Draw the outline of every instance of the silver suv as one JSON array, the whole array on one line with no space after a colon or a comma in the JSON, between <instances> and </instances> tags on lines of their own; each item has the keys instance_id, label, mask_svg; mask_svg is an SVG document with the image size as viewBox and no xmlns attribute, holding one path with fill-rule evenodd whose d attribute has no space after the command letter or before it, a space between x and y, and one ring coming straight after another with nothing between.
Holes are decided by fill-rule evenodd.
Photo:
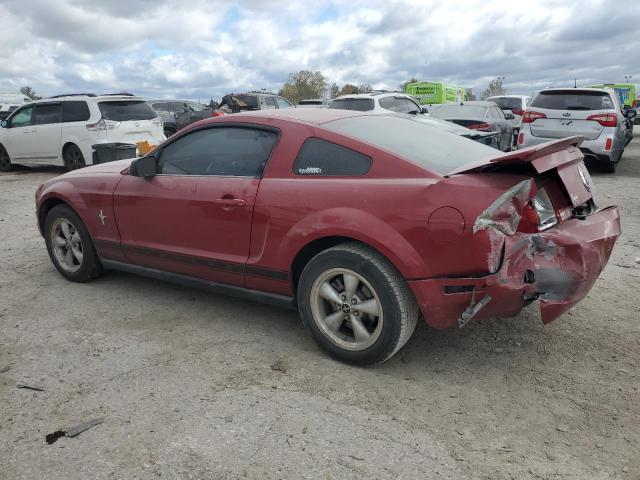
<instances>
[{"instance_id":1,"label":"silver suv","mask_svg":"<svg viewBox=\"0 0 640 480\"><path fill-rule=\"evenodd\" d=\"M344 95L332 100L328 107L330 109L338 109L362 111L368 111L376 113L391 112L410 114L426 113L426 107L421 106L413 97L401 93L391 92L372 92L374 93Z\"/></svg>"},{"instance_id":2,"label":"silver suv","mask_svg":"<svg viewBox=\"0 0 640 480\"><path fill-rule=\"evenodd\" d=\"M611 173L615 171L629 137L627 123L617 96L612 90L591 88L555 88L540 91L525 112L523 116L517 143L517 149L561 138L577 135L583 136L585 141L579 146L585 157L600 161L606 170Z\"/></svg>"}]
</instances>

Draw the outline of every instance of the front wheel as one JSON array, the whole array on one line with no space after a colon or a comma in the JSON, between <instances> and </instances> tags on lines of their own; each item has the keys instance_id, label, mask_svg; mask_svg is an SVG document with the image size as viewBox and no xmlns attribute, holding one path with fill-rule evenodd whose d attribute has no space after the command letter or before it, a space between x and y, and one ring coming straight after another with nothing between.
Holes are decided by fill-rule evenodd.
<instances>
[{"instance_id":1,"label":"front wheel","mask_svg":"<svg viewBox=\"0 0 640 480\"><path fill-rule=\"evenodd\" d=\"M416 327L419 311L416 301L405 280L390 262L376 251L357 243L345 243L321 252L308 263L302 272L297 293L298 304L303 322L311 331L316 342L334 358L351 364L364 365L381 363L390 358L408 341Z\"/></svg>"},{"instance_id":2,"label":"front wheel","mask_svg":"<svg viewBox=\"0 0 640 480\"><path fill-rule=\"evenodd\" d=\"M50 258L58 271L69 280L77 282L87 282L99 276L103 271L102 266L88 231L80 218L72 209L65 205L57 205L48 212L45 222L45 241Z\"/></svg>"}]
</instances>

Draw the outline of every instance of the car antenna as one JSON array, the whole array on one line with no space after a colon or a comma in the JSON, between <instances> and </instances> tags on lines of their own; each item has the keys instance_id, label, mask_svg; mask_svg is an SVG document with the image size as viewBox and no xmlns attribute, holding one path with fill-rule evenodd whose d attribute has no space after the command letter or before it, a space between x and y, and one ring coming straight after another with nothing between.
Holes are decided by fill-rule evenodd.
<instances>
[{"instance_id":1,"label":"car antenna","mask_svg":"<svg viewBox=\"0 0 640 480\"><path fill-rule=\"evenodd\" d=\"M574 88L577 88L577 79L578 78L574 77Z\"/></svg>"}]
</instances>

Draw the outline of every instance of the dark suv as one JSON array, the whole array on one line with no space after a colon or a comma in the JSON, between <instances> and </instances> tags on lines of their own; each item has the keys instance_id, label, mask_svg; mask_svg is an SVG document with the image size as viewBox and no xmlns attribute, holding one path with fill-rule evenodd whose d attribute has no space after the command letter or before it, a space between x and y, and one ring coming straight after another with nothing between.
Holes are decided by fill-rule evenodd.
<instances>
[{"instance_id":1,"label":"dark suv","mask_svg":"<svg viewBox=\"0 0 640 480\"><path fill-rule=\"evenodd\" d=\"M240 93L238 94L229 94L224 96L220 104L220 110L225 113L237 113L241 111L250 110L281 109L295 107L290 101L283 97L274 94L264 93Z\"/></svg>"},{"instance_id":2,"label":"dark suv","mask_svg":"<svg viewBox=\"0 0 640 480\"><path fill-rule=\"evenodd\" d=\"M213 115L213 110L199 103L195 102L176 100L152 100L147 102L158 114L162 120L165 136L169 137L185 126Z\"/></svg>"}]
</instances>

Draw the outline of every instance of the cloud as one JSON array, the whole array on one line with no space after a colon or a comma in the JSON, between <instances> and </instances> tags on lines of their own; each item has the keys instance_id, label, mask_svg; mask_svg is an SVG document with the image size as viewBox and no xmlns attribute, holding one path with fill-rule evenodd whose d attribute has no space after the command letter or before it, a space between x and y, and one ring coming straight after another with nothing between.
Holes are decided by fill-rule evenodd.
<instances>
[{"instance_id":1,"label":"cloud","mask_svg":"<svg viewBox=\"0 0 640 480\"><path fill-rule=\"evenodd\" d=\"M336 83L370 83L376 88L393 88L411 76L426 80L442 80L481 90L491 78L503 74L507 88L514 93L528 93L552 85L571 85L575 76L579 83L621 81L625 75L633 74L640 45L634 24L640 16L640 3L633 0L568 2L557 0L530 2L462 0L456 2L395 0L330 0L315 2L193 0L180 2L173 0L4 0L0 6L0 31L4 32L0 48L0 91L15 90L27 83L43 96L76 91L129 91L152 98L220 98L224 93L263 88L277 90L286 81L288 74L303 69L319 70Z\"/></svg>"}]
</instances>

